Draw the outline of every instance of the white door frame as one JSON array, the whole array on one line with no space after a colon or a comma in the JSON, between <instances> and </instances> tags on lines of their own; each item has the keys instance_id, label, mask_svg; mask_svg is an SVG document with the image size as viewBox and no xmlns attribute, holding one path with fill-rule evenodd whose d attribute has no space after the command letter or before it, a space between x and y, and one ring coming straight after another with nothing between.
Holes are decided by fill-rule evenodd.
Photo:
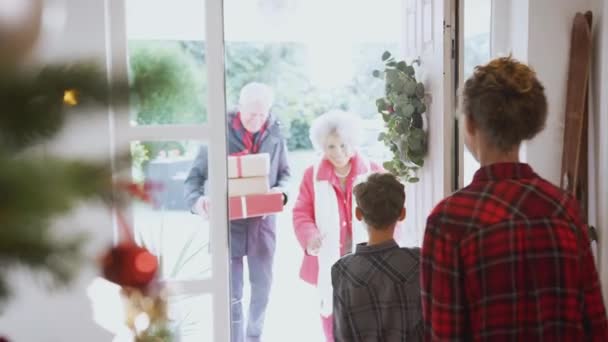
<instances>
[{"instance_id":1,"label":"white door frame","mask_svg":"<svg viewBox=\"0 0 608 342\"><path fill-rule=\"evenodd\" d=\"M213 328L213 341L230 341L229 251L227 201L227 146L224 59L224 31L223 0L199 0L205 2L206 67L207 71L208 93L207 102L208 122L203 124L183 125L131 126L128 106L110 106L111 155L113 162L118 154L127 150L130 142L136 140L196 140L207 144L209 152L209 176L214 181L209 183L209 196L212 203L210 215L210 235L212 275L208 280L166 281L170 291L177 294L208 294L212 296ZM115 82L125 82L128 74L128 61L125 0L105 0L106 16L107 67L109 83ZM119 103L126 103L127 94L114 92L110 89L112 99ZM116 242L120 238L115 223L114 230ZM120 177L130 177L130 172L124 171Z\"/></svg>"},{"instance_id":2,"label":"white door frame","mask_svg":"<svg viewBox=\"0 0 608 342\"><path fill-rule=\"evenodd\" d=\"M420 182L407 185L407 191L406 205L410 214L405 222L407 232L418 235L414 238L421 244L427 217L439 202L454 190L454 175L456 168L454 154L454 110L455 106L454 81L454 58L452 54L452 41L455 37L455 0L405 0L406 20L416 20L415 24L405 25L406 35L405 55L409 58L420 58L421 65L417 73L418 81L425 83L427 108L426 119L429 130L428 143L429 148L424 167L419 170Z\"/></svg>"}]
</instances>

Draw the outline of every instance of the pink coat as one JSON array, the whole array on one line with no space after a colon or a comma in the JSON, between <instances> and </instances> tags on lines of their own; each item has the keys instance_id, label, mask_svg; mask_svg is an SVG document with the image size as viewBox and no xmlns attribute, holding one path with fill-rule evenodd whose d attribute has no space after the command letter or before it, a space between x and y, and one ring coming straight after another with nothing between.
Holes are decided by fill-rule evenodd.
<instances>
[{"instance_id":1,"label":"pink coat","mask_svg":"<svg viewBox=\"0 0 608 342\"><path fill-rule=\"evenodd\" d=\"M306 249L306 245L310 238L318 234L318 229L315 223L314 204L313 175L313 165L305 170L300 187L299 194L293 209L293 224L296 236L303 250L304 254L299 276L305 281L313 285L317 285L319 266L317 257L307 254ZM357 154L351 158L352 167L346 181L346 187L347 191L343 192L340 186L339 179L335 174L333 166L329 161L324 159L320 164L316 179L321 180L329 181L333 186L339 201L338 206L341 225L340 230L341 254L344 254L345 242L347 238L352 236L352 192L353 183L358 175L363 174L368 172L366 162ZM369 163L373 171L383 172L383 170L380 166L374 163Z\"/></svg>"}]
</instances>

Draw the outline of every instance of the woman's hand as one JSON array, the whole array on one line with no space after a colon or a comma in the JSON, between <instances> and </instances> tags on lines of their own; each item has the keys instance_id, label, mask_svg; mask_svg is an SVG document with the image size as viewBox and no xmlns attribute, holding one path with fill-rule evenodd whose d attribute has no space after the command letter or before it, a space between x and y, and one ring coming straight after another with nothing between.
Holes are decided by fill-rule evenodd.
<instances>
[{"instance_id":1,"label":"woman's hand","mask_svg":"<svg viewBox=\"0 0 608 342\"><path fill-rule=\"evenodd\" d=\"M317 235L313 237L308 241L306 250L308 254L313 256L317 256L319 253L320 248L321 248L324 237L319 234L317 234Z\"/></svg>"}]
</instances>

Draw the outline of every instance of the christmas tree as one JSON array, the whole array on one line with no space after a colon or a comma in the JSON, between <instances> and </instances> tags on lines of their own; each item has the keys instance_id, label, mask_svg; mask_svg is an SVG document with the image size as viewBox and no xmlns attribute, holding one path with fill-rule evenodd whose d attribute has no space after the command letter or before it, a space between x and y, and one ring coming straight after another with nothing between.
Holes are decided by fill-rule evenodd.
<instances>
[{"instance_id":1,"label":"christmas tree","mask_svg":"<svg viewBox=\"0 0 608 342\"><path fill-rule=\"evenodd\" d=\"M0 68L0 107L2 111L0 118L0 228L0 263L4 272L0 273L0 300L5 300L10 292L5 272L15 266L25 266L35 270L48 273L56 284L64 284L72 278L82 257L81 250L84 241L82 236L57 237L51 230L53 219L65 214L82 200L97 198L111 205L112 199L112 174L109 166L104 164L42 155L35 149L55 136L70 115L77 115L82 107L94 105L101 106L107 104L107 82L93 67L86 65L49 66L36 73L22 72L15 68Z\"/></svg>"},{"instance_id":2,"label":"christmas tree","mask_svg":"<svg viewBox=\"0 0 608 342\"><path fill-rule=\"evenodd\" d=\"M60 237L56 230L55 220L67 214L83 201L97 199L114 210L129 196L147 197L146 189L127 182L118 182L113 179L112 169L108 163L64 158L41 153L41 147L56 136L70 117L107 110L110 100L110 90L120 93L130 90L128 84L114 83L110 86L104 74L94 65L83 63L26 68L20 62L30 51L38 35L42 10L42 1L35 1L21 30L0 26L0 157L0 270L0 306L10 300L11 288L7 275L17 268L24 268L48 280L48 285L68 285L84 259L83 249L86 238L76 230L63 230ZM154 282L157 266L156 258L143 247L136 246L131 238L102 253L101 273L109 280L122 286L129 313L139 317L144 313L150 323L143 329L134 330L133 338L137 341L171 341L171 335L167 328L166 310L162 291ZM162 91L162 82L155 82L155 91ZM155 69L163 71L165 67L161 60ZM129 234L128 225L123 219L122 228ZM113 106L126 104L112 101ZM133 322L124 322L131 328Z\"/></svg>"}]
</instances>

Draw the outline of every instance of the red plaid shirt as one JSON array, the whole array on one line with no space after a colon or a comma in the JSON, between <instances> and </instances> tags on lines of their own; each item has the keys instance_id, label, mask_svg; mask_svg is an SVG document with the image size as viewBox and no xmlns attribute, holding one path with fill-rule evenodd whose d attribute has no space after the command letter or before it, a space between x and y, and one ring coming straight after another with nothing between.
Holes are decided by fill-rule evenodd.
<instances>
[{"instance_id":1,"label":"red plaid shirt","mask_svg":"<svg viewBox=\"0 0 608 342\"><path fill-rule=\"evenodd\" d=\"M585 225L581 222L578 205L574 199L537 175L526 164L507 163L493 165L479 169L470 185L442 201L428 219L423 245L421 276L423 314L427 341L608 341L607 321L598 278Z\"/></svg>"}]
</instances>

